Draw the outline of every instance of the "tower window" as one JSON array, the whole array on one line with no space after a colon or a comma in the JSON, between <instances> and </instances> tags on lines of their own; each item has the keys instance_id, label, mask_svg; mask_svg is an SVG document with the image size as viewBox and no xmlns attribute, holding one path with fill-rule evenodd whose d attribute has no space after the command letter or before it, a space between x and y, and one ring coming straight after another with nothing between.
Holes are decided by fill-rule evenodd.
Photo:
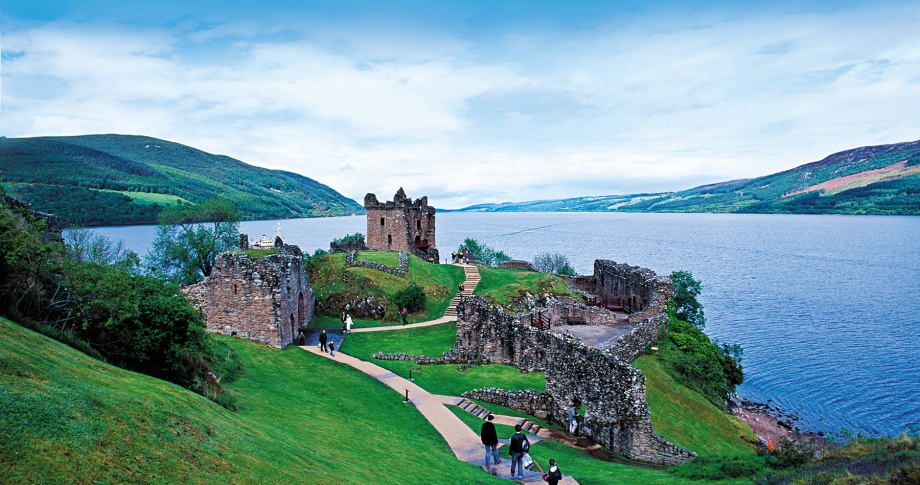
<instances>
[{"instance_id":1,"label":"tower window","mask_svg":"<svg viewBox=\"0 0 920 485\"><path fill-rule=\"evenodd\" d=\"M385 226L385 218L380 218L380 226Z\"/></svg>"},{"instance_id":2,"label":"tower window","mask_svg":"<svg viewBox=\"0 0 920 485\"><path fill-rule=\"evenodd\" d=\"M420 230L421 230L421 220L417 220L416 223L417 221L417 229Z\"/></svg>"}]
</instances>

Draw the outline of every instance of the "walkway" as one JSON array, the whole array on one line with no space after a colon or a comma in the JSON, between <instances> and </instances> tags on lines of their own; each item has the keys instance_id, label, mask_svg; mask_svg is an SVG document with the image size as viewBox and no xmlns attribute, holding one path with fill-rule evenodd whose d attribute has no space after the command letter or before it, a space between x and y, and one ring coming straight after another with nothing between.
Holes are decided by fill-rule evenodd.
<instances>
[{"instance_id":1,"label":"walkway","mask_svg":"<svg viewBox=\"0 0 920 485\"><path fill-rule=\"evenodd\" d=\"M456 264L463 268L466 275L466 279L464 283L464 291L456 295L442 317L432 320L410 324L362 328L352 328L351 333L358 333L399 330L413 328L432 326L455 321L457 317L457 306L461 298L471 296L474 289L481 279L478 269L475 265L463 264Z\"/></svg>"},{"instance_id":2,"label":"walkway","mask_svg":"<svg viewBox=\"0 0 920 485\"><path fill-rule=\"evenodd\" d=\"M410 401L434 427L444 439L458 460L463 461L484 467L484 451L479 435L468 426L446 406L450 405L461 406L468 411L475 410L466 399L431 394L412 382L380 366L337 351L335 357L318 349L318 330L307 335L306 345L300 347L311 353L351 366L376 379L402 395L408 390ZM412 324L364 328L352 328L352 333L391 331L430 326L456 321L457 306L461 298L470 296L480 280L478 269L475 265L458 264L465 270L466 276L463 294L458 293L441 318ZM498 477L516 481L525 484L545 484L539 471L524 471L524 480L518 480L510 475L510 460L505 452L500 465L492 465L486 472ZM495 415L494 423L513 426L522 422L521 418ZM345 336L337 332L327 333L329 341L335 341L337 349L341 347L341 342ZM559 484L578 485L577 481L570 476L565 476ZM541 440L539 426L537 428L537 436L530 438L533 443ZM509 439L500 439L500 447L508 443Z\"/></svg>"}]
</instances>

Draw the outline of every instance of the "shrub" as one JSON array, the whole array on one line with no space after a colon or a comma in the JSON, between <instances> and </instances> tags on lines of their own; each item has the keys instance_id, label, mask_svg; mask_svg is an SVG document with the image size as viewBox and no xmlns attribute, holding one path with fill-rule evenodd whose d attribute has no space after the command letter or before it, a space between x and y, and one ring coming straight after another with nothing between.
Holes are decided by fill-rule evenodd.
<instances>
[{"instance_id":1,"label":"shrub","mask_svg":"<svg viewBox=\"0 0 920 485\"><path fill-rule=\"evenodd\" d=\"M700 456L681 466L670 468L669 472L678 477L690 480L708 480L712 481L754 476L762 472L767 467L763 457L758 457L727 455L715 455L713 456Z\"/></svg>"},{"instance_id":2,"label":"shrub","mask_svg":"<svg viewBox=\"0 0 920 485\"><path fill-rule=\"evenodd\" d=\"M403 307L407 308L409 312L417 312L425 307L425 296L423 288L415 283L410 283L409 285L396 293L393 298L393 302L400 311Z\"/></svg>"},{"instance_id":3,"label":"shrub","mask_svg":"<svg viewBox=\"0 0 920 485\"><path fill-rule=\"evenodd\" d=\"M502 251L495 250L471 238L466 238L461 246L457 250L458 254L462 249L468 249L476 260L490 266L494 266L498 263L511 260L511 257Z\"/></svg>"},{"instance_id":4,"label":"shrub","mask_svg":"<svg viewBox=\"0 0 920 485\"><path fill-rule=\"evenodd\" d=\"M534 267L539 271L546 273L569 276L576 276L574 268L570 263L567 257L560 253L547 253L538 254L534 259Z\"/></svg>"}]
</instances>

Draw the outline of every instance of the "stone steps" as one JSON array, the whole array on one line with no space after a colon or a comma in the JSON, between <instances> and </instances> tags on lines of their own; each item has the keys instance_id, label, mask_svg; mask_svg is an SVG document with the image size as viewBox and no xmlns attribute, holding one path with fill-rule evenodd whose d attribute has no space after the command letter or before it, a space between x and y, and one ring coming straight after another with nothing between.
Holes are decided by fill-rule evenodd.
<instances>
[{"instance_id":1,"label":"stone steps","mask_svg":"<svg viewBox=\"0 0 920 485\"><path fill-rule=\"evenodd\" d=\"M486 419L491 412L487 409L479 405L464 398L458 405L461 409L474 415L481 419Z\"/></svg>"},{"instance_id":2,"label":"stone steps","mask_svg":"<svg viewBox=\"0 0 920 485\"><path fill-rule=\"evenodd\" d=\"M475 288L482 279L476 266L468 265L470 266L463 266L465 274L464 291L457 294L451 302L448 308L445 310L444 317L453 318L457 318L457 306L462 298L471 296Z\"/></svg>"}]
</instances>

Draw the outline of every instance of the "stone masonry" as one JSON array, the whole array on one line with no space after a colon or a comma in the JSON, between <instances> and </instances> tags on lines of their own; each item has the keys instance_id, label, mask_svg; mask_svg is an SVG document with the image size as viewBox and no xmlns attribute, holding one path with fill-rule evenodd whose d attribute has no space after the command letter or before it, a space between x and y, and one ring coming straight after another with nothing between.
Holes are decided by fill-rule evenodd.
<instances>
[{"instance_id":1,"label":"stone masonry","mask_svg":"<svg viewBox=\"0 0 920 485\"><path fill-rule=\"evenodd\" d=\"M522 322L520 316L510 316L478 297L462 299L458 307L457 337L453 353L476 354L478 361L509 364L524 372L543 371L546 376L546 392L541 395L528 396L529 407L540 407L541 414L564 417L570 403L576 400L586 405L586 410L581 433L608 448L631 459L667 465L676 465L692 459L695 455L666 441L654 433L645 396L644 375L613 353L586 346L573 336L540 330Z\"/></svg>"},{"instance_id":2,"label":"stone masonry","mask_svg":"<svg viewBox=\"0 0 920 485\"><path fill-rule=\"evenodd\" d=\"M367 211L367 247L372 250L385 251L400 251L414 254L422 259L438 263L439 259L435 238L435 208L428 205L427 196L414 201L407 197L402 187L394 196L394 200L383 203L379 202L374 194L370 193L365 196L364 206Z\"/></svg>"},{"instance_id":3,"label":"stone masonry","mask_svg":"<svg viewBox=\"0 0 920 485\"><path fill-rule=\"evenodd\" d=\"M188 297L203 314L208 331L252 340L282 348L292 343L301 329L308 325L313 315L315 296L304 269L301 251L297 246L283 245L278 253L262 257L254 258L242 252L232 251L220 254L216 259L212 274L202 281L184 289Z\"/></svg>"}]
</instances>

